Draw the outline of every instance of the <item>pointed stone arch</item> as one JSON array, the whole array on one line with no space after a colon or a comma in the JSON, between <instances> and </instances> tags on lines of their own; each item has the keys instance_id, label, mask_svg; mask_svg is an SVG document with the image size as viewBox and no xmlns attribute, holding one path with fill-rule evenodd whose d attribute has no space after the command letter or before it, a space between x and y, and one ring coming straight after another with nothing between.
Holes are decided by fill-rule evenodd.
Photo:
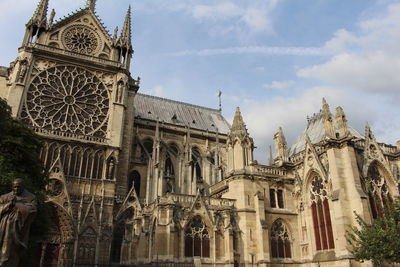
<instances>
[{"instance_id":1,"label":"pointed stone arch","mask_svg":"<svg viewBox=\"0 0 400 267\"><path fill-rule=\"evenodd\" d=\"M378 160L373 160L365 169L367 170L366 174L363 179L364 185L365 190L369 200L371 214L374 219L383 215L383 209L389 205L393 201L393 197L396 193L396 183L393 178L390 171Z\"/></svg>"},{"instance_id":2,"label":"pointed stone arch","mask_svg":"<svg viewBox=\"0 0 400 267\"><path fill-rule=\"evenodd\" d=\"M206 224L202 216L197 214L190 219L184 229L184 234L185 246L184 250L185 252L184 257L197 257L208 258L210 257L210 253L211 233L213 229Z\"/></svg>"},{"instance_id":3,"label":"pointed stone arch","mask_svg":"<svg viewBox=\"0 0 400 267\"><path fill-rule=\"evenodd\" d=\"M272 258L292 258L292 239L293 241L291 230L288 223L285 222L282 218L278 218L271 224L270 239L271 254Z\"/></svg>"}]
</instances>

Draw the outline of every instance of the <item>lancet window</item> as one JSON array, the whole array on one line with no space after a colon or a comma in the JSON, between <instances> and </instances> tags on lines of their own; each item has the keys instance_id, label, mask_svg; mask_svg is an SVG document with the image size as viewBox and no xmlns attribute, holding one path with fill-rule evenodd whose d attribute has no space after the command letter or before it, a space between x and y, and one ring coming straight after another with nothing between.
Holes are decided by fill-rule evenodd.
<instances>
[{"instance_id":1,"label":"lancet window","mask_svg":"<svg viewBox=\"0 0 400 267\"><path fill-rule=\"evenodd\" d=\"M311 180L311 207L313 222L315 239L316 249L319 250L334 249L334 243L332 227L329 205L328 195L326 185L326 181L318 175L316 173Z\"/></svg>"},{"instance_id":2,"label":"lancet window","mask_svg":"<svg viewBox=\"0 0 400 267\"><path fill-rule=\"evenodd\" d=\"M383 208L388 206L388 205L392 200L386 181L379 169L378 165L375 163L373 163L368 170L367 180L366 185L373 218L376 218L382 216L382 212Z\"/></svg>"},{"instance_id":3,"label":"lancet window","mask_svg":"<svg viewBox=\"0 0 400 267\"><path fill-rule=\"evenodd\" d=\"M277 220L272 224L271 231L271 252L272 258L291 258L291 245L289 233L286 226L285 225L282 220Z\"/></svg>"},{"instance_id":4,"label":"lancet window","mask_svg":"<svg viewBox=\"0 0 400 267\"><path fill-rule=\"evenodd\" d=\"M101 179L103 178L104 154L105 154L103 150L95 150L89 147L73 146L56 143L44 144L41 153L41 158L44 163L47 170L49 170L58 158L62 166L65 177L77 177L95 179Z\"/></svg>"},{"instance_id":5,"label":"lancet window","mask_svg":"<svg viewBox=\"0 0 400 267\"><path fill-rule=\"evenodd\" d=\"M192 164L191 162L192 168L192 177L194 177L195 178L197 182L201 183L203 179L202 177L201 160L201 155L198 149L197 148L193 148L192 151Z\"/></svg>"},{"instance_id":6,"label":"lancet window","mask_svg":"<svg viewBox=\"0 0 400 267\"><path fill-rule=\"evenodd\" d=\"M134 170L129 174L128 181L128 190L130 190L134 185L135 190L137 195L140 196L140 195L141 177L138 171Z\"/></svg>"},{"instance_id":7,"label":"lancet window","mask_svg":"<svg viewBox=\"0 0 400 267\"><path fill-rule=\"evenodd\" d=\"M278 208L283 209L284 207L283 190L281 189L276 189L270 188L269 193L270 191L270 204L271 208Z\"/></svg>"},{"instance_id":8,"label":"lancet window","mask_svg":"<svg viewBox=\"0 0 400 267\"><path fill-rule=\"evenodd\" d=\"M208 230L201 217L196 215L189 224L185 231L185 257L195 257L193 256L209 258L210 256L210 238Z\"/></svg>"}]
</instances>

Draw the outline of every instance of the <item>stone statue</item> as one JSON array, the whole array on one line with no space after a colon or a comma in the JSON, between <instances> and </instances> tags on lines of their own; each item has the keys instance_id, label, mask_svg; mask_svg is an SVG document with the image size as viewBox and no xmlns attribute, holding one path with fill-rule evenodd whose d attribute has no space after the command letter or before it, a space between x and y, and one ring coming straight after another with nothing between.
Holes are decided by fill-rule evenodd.
<instances>
[{"instance_id":1,"label":"stone statue","mask_svg":"<svg viewBox=\"0 0 400 267\"><path fill-rule=\"evenodd\" d=\"M18 76L17 74L18 78L18 82L23 82L27 71L27 67L28 61L25 57L23 60L20 60L19 65L20 63L19 67Z\"/></svg>"},{"instance_id":2,"label":"stone statue","mask_svg":"<svg viewBox=\"0 0 400 267\"><path fill-rule=\"evenodd\" d=\"M1 248L0 253L0 267L18 267L21 253L26 247L27 249L30 226L37 211L36 197L25 189L23 180L18 178L12 183L12 192L0 196L0 244Z\"/></svg>"}]
</instances>

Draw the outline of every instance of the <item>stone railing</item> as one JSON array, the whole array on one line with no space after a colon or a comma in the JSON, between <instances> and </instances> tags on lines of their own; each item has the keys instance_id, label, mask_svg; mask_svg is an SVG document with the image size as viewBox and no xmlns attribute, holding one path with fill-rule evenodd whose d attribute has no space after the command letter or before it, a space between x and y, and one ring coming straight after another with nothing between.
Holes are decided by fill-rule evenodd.
<instances>
[{"instance_id":1,"label":"stone railing","mask_svg":"<svg viewBox=\"0 0 400 267\"><path fill-rule=\"evenodd\" d=\"M29 43L28 46L29 47L41 50L64 55L78 57L81 59L86 59L92 61L94 61L100 64L107 65L111 65L115 67L122 67L123 65L119 62L107 59L105 59L89 55L79 53L62 49L45 45L36 43Z\"/></svg>"},{"instance_id":2,"label":"stone railing","mask_svg":"<svg viewBox=\"0 0 400 267\"><path fill-rule=\"evenodd\" d=\"M295 164L296 163L302 162L304 161L305 151L303 151L301 152L296 154L292 156L290 156L290 162Z\"/></svg>"},{"instance_id":3,"label":"stone railing","mask_svg":"<svg viewBox=\"0 0 400 267\"><path fill-rule=\"evenodd\" d=\"M202 196L203 199L207 205L216 206L227 206L234 207L235 203L235 200L230 199L216 198L206 196ZM197 196L189 195L173 194L169 194L168 197L169 199L174 201L176 203L192 203L195 201L196 197Z\"/></svg>"},{"instance_id":4,"label":"stone railing","mask_svg":"<svg viewBox=\"0 0 400 267\"><path fill-rule=\"evenodd\" d=\"M281 176L286 176L286 171L282 169L268 166L262 166L258 165L260 166L255 166L255 171L260 174L266 175Z\"/></svg>"},{"instance_id":5,"label":"stone railing","mask_svg":"<svg viewBox=\"0 0 400 267\"><path fill-rule=\"evenodd\" d=\"M64 138L74 139L81 140L98 143L104 144L107 140L106 138L96 137L94 136L80 135L72 133L56 131L52 130L48 130L41 128L35 127L33 128L36 133L43 135L49 135L56 136Z\"/></svg>"},{"instance_id":6,"label":"stone railing","mask_svg":"<svg viewBox=\"0 0 400 267\"><path fill-rule=\"evenodd\" d=\"M384 154L394 154L399 153L399 151L396 146L380 143L379 146L382 150ZM357 140L354 144L357 149L359 149L363 150L365 146L365 140Z\"/></svg>"}]
</instances>

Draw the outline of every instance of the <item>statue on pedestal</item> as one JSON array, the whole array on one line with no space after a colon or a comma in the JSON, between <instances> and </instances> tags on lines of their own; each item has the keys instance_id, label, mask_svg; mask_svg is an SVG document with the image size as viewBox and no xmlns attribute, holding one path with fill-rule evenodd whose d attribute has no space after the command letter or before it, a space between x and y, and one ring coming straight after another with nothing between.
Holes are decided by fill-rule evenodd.
<instances>
[{"instance_id":1,"label":"statue on pedestal","mask_svg":"<svg viewBox=\"0 0 400 267\"><path fill-rule=\"evenodd\" d=\"M18 267L21 254L28 246L28 241L30 226L37 211L36 197L25 189L23 180L18 178L12 183L12 192L0 196L0 247L1 245L0 254L0 267Z\"/></svg>"}]
</instances>

